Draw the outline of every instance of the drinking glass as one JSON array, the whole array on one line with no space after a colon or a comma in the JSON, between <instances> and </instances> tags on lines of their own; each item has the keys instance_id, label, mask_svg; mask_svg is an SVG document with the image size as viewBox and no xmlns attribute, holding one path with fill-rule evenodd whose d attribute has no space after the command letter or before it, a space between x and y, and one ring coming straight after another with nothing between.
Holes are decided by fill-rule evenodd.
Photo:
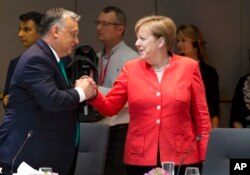
<instances>
[{"instance_id":1,"label":"drinking glass","mask_svg":"<svg viewBox=\"0 0 250 175\"><path fill-rule=\"evenodd\" d=\"M50 167L41 167L40 166L39 171L42 172L42 175L52 175L53 173L52 168Z\"/></svg>"},{"instance_id":2,"label":"drinking glass","mask_svg":"<svg viewBox=\"0 0 250 175\"><path fill-rule=\"evenodd\" d=\"M199 168L195 167L187 167L185 170L185 175L200 175L199 170Z\"/></svg>"},{"instance_id":3,"label":"drinking glass","mask_svg":"<svg viewBox=\"0 0 250 175\"><path fill-rule=\"evenodd\" d=\"M174 175L174 169L175 163L173 162L162 162L162 167L163 175Z\"/></svg>"}]
</instances>

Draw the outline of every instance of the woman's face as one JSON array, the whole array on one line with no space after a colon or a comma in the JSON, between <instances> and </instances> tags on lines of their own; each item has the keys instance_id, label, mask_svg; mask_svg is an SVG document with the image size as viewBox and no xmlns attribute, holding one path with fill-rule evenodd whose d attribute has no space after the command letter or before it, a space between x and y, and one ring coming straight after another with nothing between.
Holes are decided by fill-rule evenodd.
<instances>
[{"instance_id":1,"label":"woman's face","mask_svg":"<svg viewBox=\"0 0 250 175\"><path fill-rule=\"evenodd\" d=\"M137 48L141 58L147 59L145 60L150 64L152 63L152 59L154 59L157 55L159 51L159 43L158 39L155 38L150 32L149 28L145 26L141 26L138 30L137 35L137 40L135 44L135 45Z\"/></svg>"},{"instance_id":2,"label":"woman's face","mask_svg":"<svg viewBox=\"0 0 250 175\"><path fill-rule=\"evenodd\" d=\"M197 50L198 49L194 48L192 39L185 36L184 35L181 31L179 33L178 31L177 38L177 49L178 47L179 54L187 56L192 58L196 58L197 56Z\"/></svg>"}]
</instances>

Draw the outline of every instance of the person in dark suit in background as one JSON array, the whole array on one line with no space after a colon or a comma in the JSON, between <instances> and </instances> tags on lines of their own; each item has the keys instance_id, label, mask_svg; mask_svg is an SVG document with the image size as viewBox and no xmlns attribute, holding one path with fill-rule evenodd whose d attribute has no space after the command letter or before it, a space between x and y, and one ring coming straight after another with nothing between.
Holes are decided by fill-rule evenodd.
<instances>
[{"instance_id":1,"label":"person in dark suit in background","mask_svg":"<svg viewBox=\"0 0 250 175\"><path fill-rule=\"evenodd\" d=\"M20 22L19 24L19 28L18 37L19 37L22 44L25 48L28 48L35 43L38 38L40 38L39 30L40 26L40 22L42 17L42 14L38 12L33 11L22 14L19 17ZM9 96L9 88L10 82L14 72L16 65L20 58L20 56L18 56L10 61L7 73L3 95L4 101L4 108L7 105Z\"/></svg>"},{"instance_id":2,"label":"person in dark suit in background","mask_svg":"<svg viewBox=\"0 0 250 175\"><path fill-rule=\"evenodd\" d=\"M47 11L44 15L41 22L41 38L22 55L15 69L10 86L10 95L6 113L3 123L0 127L0 166L4 175L11 174L12 170L16 171L21 162L25 162L37 170L40 167L51 167L53 170L61 175L73 175L74 171L77 153L77 148L79 136L77 116L79 104L93 94L93 90L88 79L82 77L75 82L75 87L70 89L64 67L61 66L60 58L71 54L79 42L78 37L79 30L78 23L80 16L73 12L62 8L54 8ZM18 152L25 140L27 141L17 157ZM27 135L33 133L31 137Z\"/></svg>"},{"instance_id":3,"label":"person in dark suit in background","mask_svg":"<svg viewBox=\"0 0 250 175\"><path fill-rule=\"evenodd\" d=\"M199 61L199 64L203 81L204 83L206 94L206 98L208 106L210 116L213 128L218 128L219 126L220 109L219 104L219 78L216 69L206 63L205 60L207 56L207 53L205 45L206 43L203 38L202 34L198 28L194 25L190 24L185 24L187 25L181 25L177 30L177 47L181 55L189 57Z\"/></svg>"}]
</instances>

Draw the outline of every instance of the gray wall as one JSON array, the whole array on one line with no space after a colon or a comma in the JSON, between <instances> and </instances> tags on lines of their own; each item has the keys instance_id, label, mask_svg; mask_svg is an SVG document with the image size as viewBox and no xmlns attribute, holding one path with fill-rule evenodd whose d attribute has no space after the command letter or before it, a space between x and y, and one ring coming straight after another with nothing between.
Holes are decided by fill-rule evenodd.
<instances>
[{"instance_id":1,"label":"gray wall","mask_svg":"<svg viewBox=\"0 0 250 175\"><path fill-rule=\"evenodd\" d=\"M10 59L19 55L24 51L17 36L18 28L18 15L33 10L43 12L52 7L62 7L73 10L82 15L80 23L80 45L91 45L97 51L101 50L101 45L96 38L96 33L94 21L98 15L99 11L105 6L110 5L114 5L123 9L127 15L128 21L127 30L125 36L125 41L132 47L134 47L135 38L134 31L134 24L140 18L146 15L156 14L169 16L175 21L177 26L184 23L192 23L198 26L204 35L206 41L209 54L209 58L208 63L217 69L220 78L221 110L221 127L227 127L228 123L230 106L229 100L230 100L239 77L249 72L249 63L247 59L248 55L247 51L250 49L250 0L244 0L231 1L225 0L218 1L212 0L185 0L143 0L129 1L107 0L103 1L97 0L86 1L80 0L52 0L48 1L36 0L2 0L0 3L0 19L1 23L0 32L1 37L0 44L1 61L0 68L0 90L2 90L4 85L7 68ZM0 122L4 111L0 108Z\"/></svg>"}]
</instances>

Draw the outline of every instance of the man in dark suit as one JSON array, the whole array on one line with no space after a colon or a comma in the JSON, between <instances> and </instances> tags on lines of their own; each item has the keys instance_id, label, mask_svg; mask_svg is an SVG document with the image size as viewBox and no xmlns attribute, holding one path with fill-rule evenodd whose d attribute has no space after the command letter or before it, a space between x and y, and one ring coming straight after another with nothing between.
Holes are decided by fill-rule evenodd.
<instances>
[{"instance_id":1,"label":"man in dark suit","mask_svg":"<svg viewBox=\"0 0 250 175\"><path fill-rule=\"evenodd\" d=\"M31 166L36 169L40 167L51 167L53 170L61 175L70 175L74 174L74 169L78 142L77 121L77 111L80 102L90 98L94 92L93 83L87 78L81 78L75 81L75 88L70 88L63 67L60 67L60 58L71 54L74 50L75 46L79 43L78 36L79 31L78 26L79 16L73 12L60 8L54 8L47 11L44 15L41 22L41 38L22 55L16 67L10 86L10 96L5 117L2 125L0 128L0 166L4 175L11 174L11 169L15 172L20 163L24 161ZM22 150L18 152L21 146ZM26 144L22 147L23 143Z\"/></svg>"},{"instance_id":2,"label":"man in dark suit","mask_svg":"<svg viewBox=\"0 0 250 175\"><path fill-rule=\"evenodd\" d=\"M42 14L37 12L31 11L32 12L28 12L19 16L20 23L19 24L19 28L18 37L19 37L22 44L25 48L28 48L36 42L36 40L40 38L39 30L40 26L41 18L42 18ZM7 105L9 96L9 88L10 82L14 72L16 65L20 58L20 56L17 57L11 60L8 68L3 95L4 101L4 107Z\"/></svg>"}]
</instances>

